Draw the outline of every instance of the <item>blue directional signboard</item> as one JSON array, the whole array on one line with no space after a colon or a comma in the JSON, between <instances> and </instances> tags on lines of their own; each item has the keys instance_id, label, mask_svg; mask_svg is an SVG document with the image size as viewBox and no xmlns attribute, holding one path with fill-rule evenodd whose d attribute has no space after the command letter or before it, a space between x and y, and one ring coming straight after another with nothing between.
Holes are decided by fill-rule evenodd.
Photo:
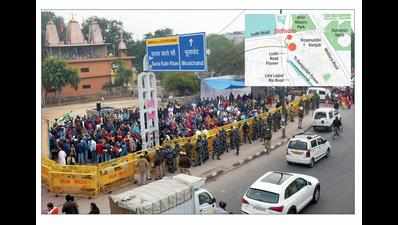
<instances>
[{"instance_id":1,"label":"blue directional signboard","mask_svg":"<svg viewBox=\"0 0 398 225\"><path fill-rule=\"evenodd\" d=\"M186 34L175 36L147 39L146 42L147 53L148 57L149 71L207 71L206 44L205 34L203 31L202 33Z\"/></svg>"}]
</instances>

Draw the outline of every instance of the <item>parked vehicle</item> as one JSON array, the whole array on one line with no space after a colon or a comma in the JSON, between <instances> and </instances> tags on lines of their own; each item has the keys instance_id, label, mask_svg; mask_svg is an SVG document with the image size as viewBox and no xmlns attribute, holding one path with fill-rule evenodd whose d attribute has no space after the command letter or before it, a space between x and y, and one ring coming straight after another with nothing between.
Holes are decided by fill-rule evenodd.
<instances>
[{"instance_id":1,"label":"parked vehicle","mask_svg":"<svg viewBox=\"0 0 398 225\"><path fill-rule=\"evenodd\" d=\"M192 176L184 174L180 174L172 177L165 177L162 179L116 195L111 195L109 199L111 214L216 214L216 200L210 192L202 188L206 182L204 178Z\"/></svg>"}]
</instances>

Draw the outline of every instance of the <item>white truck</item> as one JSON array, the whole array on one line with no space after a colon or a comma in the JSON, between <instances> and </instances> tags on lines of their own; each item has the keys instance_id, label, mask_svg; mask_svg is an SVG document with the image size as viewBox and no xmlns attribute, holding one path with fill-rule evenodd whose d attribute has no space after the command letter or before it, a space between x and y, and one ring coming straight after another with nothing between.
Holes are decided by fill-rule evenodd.
<instances>
[{"instance_id":1,"label":"white truck","mask_svg":"<svg viewBox=\"0 0 398 225\"><path fill-rule=\"evenodd\" d=\"M191 176L184 174L180 174L172 177L165 177L162 179L116 195L109 196L109 199L111 214L216 214L216 200L212 194L206 190L201 188L205 183L205 179L199 177Z\"/></svg>"}]
</instances>

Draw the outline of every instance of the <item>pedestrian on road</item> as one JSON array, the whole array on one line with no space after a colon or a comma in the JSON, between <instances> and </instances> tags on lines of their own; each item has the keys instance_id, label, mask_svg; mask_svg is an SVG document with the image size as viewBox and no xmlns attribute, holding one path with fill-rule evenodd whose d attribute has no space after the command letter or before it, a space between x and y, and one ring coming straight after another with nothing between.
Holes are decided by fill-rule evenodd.
<instances>
[{"instance_id":1,"label":"pedestrian on road","mask_svg":"<svg viewBox=\"0 0 398 225\"><path fill-rule=\"evenodd\" d=\"M90 210L89 214L100 214L100 211L96 204L93 202L91 202L90 205Z\"/></svg>"},{"instance_id":2,"label":"pedestrian on road","mask_svg":"<svg viewBox=\"0 0 398 225\"><path fill-rule=\"evenodd\" d=\"M51 202L50 201L47 205L48 210L48 214L57 215L59 214L59 209L58 207L54 207L53 203Z\"/></svg>"},{"instance_id":3,"label":"pedestrian on road","mask_svg":"<svg viewBox=\"0 0 398 225\"><path fill-rule=\"evenodd\" d=\"M74 197L68 194L65 197L66 202L64 204L62 208L62 213L67 214L79 214L78 206L76 202L74 201Z\"/></svg>"},{"instance_id":4,"label":"pedestrian on road","mask_svg":"<svg viewBox=\"0 0 398 225\"><path fill-rule=\"evenodd\" d=\"M304 115L303 108L301 105L298 112L298 129L302 129L302 123Z\"/></svg>"},{"instance_id":5,"label":"pedestrian on road","mask_svg":"<svg viewBox=\"0 0 398 225\"><path fill-rule=\"evenodd\" d=\"M137 168L139 175L139 185L144 185L146 183L147 173L147 172L149 168L149 164L148 162L142 154L139 158L139 160L137 162Z\"/></svg>"},{"instance_id":6,"label":"pedestrian on road","mask_svg":"<svg viewBox=\"0 0 398 225\"><path fill-rule=\"evenodd\" d=\"M191 175L190 170L192 164L191 159L187 156L186 152L182 151L181 150L179 160L179 164L180 172L186 174Z\"/></svg>"}]
</instances>

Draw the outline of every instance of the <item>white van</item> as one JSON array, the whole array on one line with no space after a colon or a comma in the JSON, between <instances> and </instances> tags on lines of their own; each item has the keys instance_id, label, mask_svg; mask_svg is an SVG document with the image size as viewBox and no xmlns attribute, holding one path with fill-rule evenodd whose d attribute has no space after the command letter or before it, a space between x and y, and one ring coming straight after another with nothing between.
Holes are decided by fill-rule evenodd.
<instances>
[{"instance_id":1,"label":"white van","mask_svg":"<svg viewBox=\"0 0 398 225\"><path fill-rule=\"evenodd\" d=\"M326 98L326 96L327 96L331 97L331 93L330 90L326 89L327 88L316 87L312 87L307 90L307 95L312 94L316 92L320 97L320 102L325 102Z\"/></svg>"},{"instance_id":2,"label":"white van","mask_svg":"<svg viewBox=\"0 0 398 225\"><path fill-rule=\"evenodd\" d=\"M320 108L316 110L315 110L313 114L313 117L312 126L314 130L315 131L322 128L331 131L332 127L332 124L336 116L337 117L340 119L341 119L341 117L338 111L337 111L333 108Z\"/></svg>"}]
</instances>

